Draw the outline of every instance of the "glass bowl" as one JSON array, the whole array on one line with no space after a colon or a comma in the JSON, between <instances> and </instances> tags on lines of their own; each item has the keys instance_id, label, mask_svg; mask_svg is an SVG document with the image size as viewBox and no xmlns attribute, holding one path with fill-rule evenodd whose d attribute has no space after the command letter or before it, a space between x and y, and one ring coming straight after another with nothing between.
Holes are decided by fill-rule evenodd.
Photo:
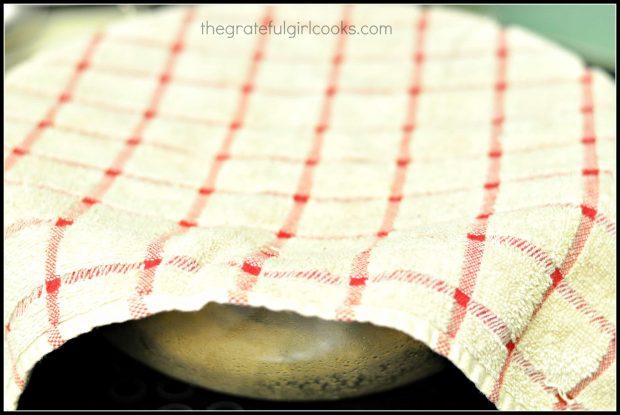
<instances>
[{"instance_id":1,"label":"glass bowl","mask_svg":"<svg viewBox=\"0 0 620 415\"><path fill-rule=\"evenodd\" d=\"M108 326L101 331L111 343L143 363L172 377L217 391L246 397L275 400L330 400L357 396L389 389L423 378L440 370L446 360L433 352L424 344L399 331L366 323L330 321L286 311L271 311L266 308L210 303L200 310L195 312L172 311L156 314L147 318Z\"/></svg>"}]
</instances>

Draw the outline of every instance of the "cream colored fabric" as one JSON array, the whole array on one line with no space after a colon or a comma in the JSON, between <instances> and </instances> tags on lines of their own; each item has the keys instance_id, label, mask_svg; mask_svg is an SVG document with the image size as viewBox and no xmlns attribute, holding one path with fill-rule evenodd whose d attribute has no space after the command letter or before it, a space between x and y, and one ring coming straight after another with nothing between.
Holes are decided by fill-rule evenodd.
<instances>
[{"instance_id":1,"label":"cream colored fabric","mask_svg":"<svg viewBox=\"0 0 620 415\"><path fill-rule=\"evenodd\" d=\"M452 360L500 409L615 409L616 242L615 87L609 76L597 70L587 71L576 56L523 30L511 27L504 32L491 20L447 9L397 6L278 6L271 9L260 6L201 6L190 12L184 8L167 8L114 24L104 33L37 56L9 73L5 85L4 409L13 409L35 362L63 342L97 327L170 309L197 310L208 302L235 302L333 319L366 321L403 330ZM344 18L357 25L392 25L393 35L303 36L202 35L200 24L296 23L337 24Z\"/></svg>"}]
</instances>

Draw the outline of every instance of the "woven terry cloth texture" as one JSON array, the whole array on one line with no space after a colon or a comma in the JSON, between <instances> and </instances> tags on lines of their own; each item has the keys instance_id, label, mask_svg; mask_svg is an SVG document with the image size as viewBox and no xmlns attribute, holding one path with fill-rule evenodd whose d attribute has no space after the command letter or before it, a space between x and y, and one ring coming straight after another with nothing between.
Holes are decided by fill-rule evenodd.
<instances>
[{"instance_id":1,"label":"woven terry cloth texture","mask_svg":"<svg viewBox=\"0 0 620 415\"><path fill-rule=\"evenodd\" d=\"M616 246L615 83L604 73L587 67L574 55L519 28L503 28L487 19L447 9L392 6L277 6L167 8L122 21L103 32L37 56L9 73L5 83L5 125L4 408L13 408L35 362L68 340L97 326L139 318L165 310L197 310L209 301L255 305L330 319L367 321L405 331L455 363L499 409L615 409L615 250ZM202 35L200 24L258 24L270 22L392 26L392 35Z\"/></svg>"}]
</instances>

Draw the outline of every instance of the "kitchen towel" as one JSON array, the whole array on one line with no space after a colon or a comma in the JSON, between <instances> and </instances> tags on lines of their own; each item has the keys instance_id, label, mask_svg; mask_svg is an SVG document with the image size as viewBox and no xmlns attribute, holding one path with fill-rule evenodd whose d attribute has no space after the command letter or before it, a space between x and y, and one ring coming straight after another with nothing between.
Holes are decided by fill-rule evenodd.
<instances>
[{"instance_id":1,"label":"kitchen towel","mask_svg":"<svg viewBox=\"0 0 620 415\"><path fill-rule=\"evenodd\" d=\"M441 7L346 5L218 6L168 7L127 18L97 34L42 53L11 71L5 79L4 195L4 367L5 409L13 409L36 361L68 340L101 325L136 319L167 310L198 310L208 302L245 304L330 319L370 322L404 331L451 360L499 409L615 409L616 326L615 84L605 72L588 68L573 54L520 28L502 28L489 19Z\"/></svg>"}]
</instances>

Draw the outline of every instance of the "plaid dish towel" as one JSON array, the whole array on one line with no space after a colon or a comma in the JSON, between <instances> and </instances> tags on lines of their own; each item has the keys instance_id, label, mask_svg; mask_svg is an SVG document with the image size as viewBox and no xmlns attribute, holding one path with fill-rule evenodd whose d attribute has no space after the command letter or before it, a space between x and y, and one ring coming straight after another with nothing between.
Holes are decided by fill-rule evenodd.
<instances>
[{"instance_id":1,"label":"plaid dish towel","mask_svg":"<svg viewBox=\"0 0 620 415\"><path fill-rule=\"evenodd\" d=\"M290 310L327 319L366 321L404 331L454 362L499 409L615 409L616 327L615 83L604 73L588 68L574 55L519 28L503 28L487 19L447 9L392 6L247 6L170 7L122 21L101 33L39 55L10 72L5 83L4 409L13 409L35 363L47 353L94 327L143 317L166 310L197 310L211 301ZM277 34L278 25L310 22L320 26L391 27L391 34ZM204 33L204 25L271 25L275 29L265 35Z\"/></svg>"}]
</instances>

